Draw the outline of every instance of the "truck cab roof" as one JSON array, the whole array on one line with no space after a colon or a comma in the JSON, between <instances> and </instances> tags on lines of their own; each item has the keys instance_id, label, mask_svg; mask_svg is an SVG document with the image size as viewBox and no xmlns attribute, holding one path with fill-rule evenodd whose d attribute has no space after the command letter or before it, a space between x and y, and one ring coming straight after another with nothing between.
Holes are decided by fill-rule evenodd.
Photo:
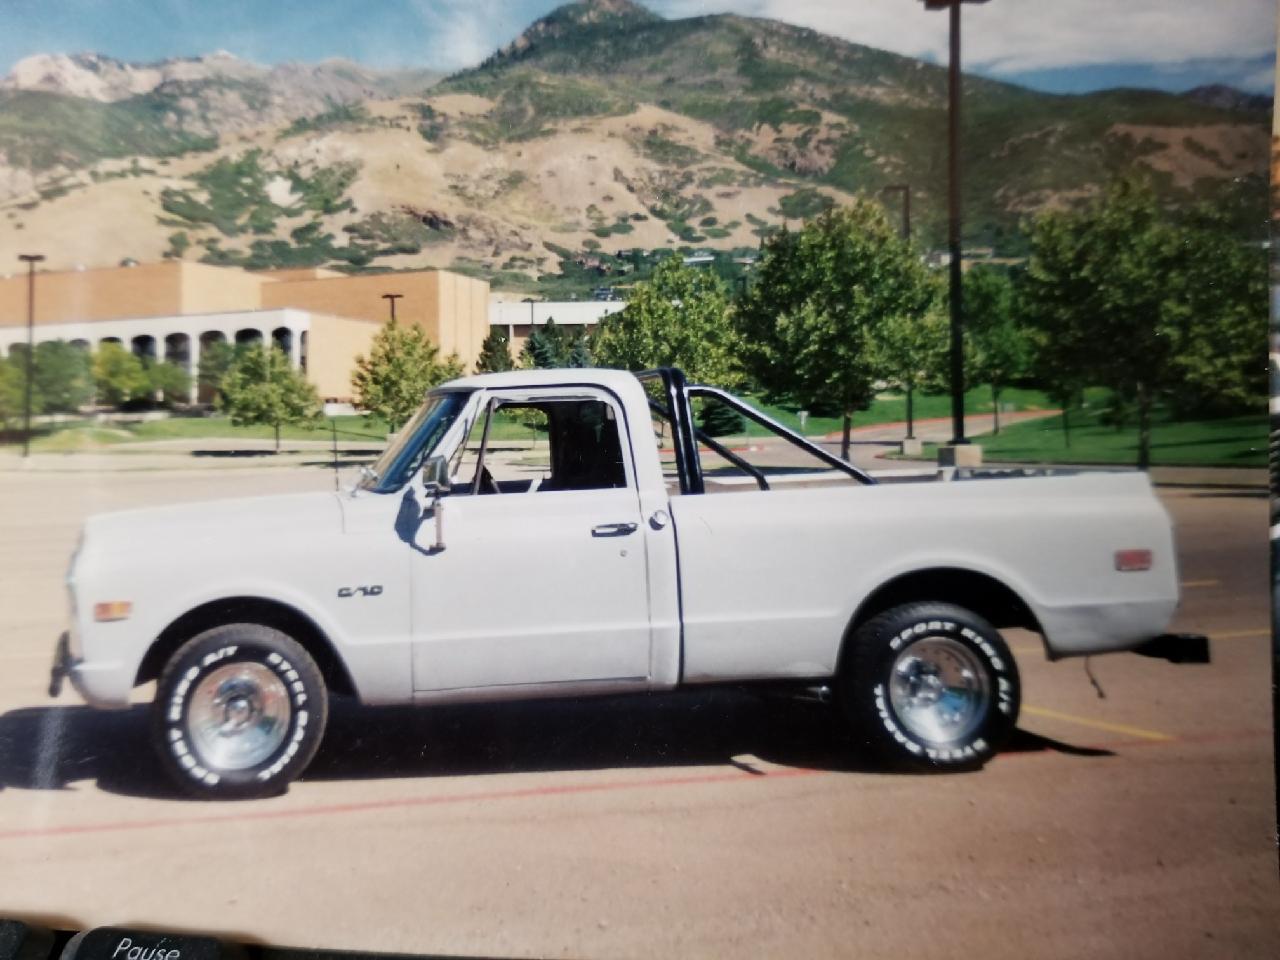
<instances>
[{"instance_id":1,"label":"truck cab roof","mask_svg":"<svg viewBox=\"0 0 1280 960\"><path fill-rule=\"evenodd\" d=\"M634 373L623 370L591 367L583 368L532 369L472 375L447 382L434 389L438 391L465 389L500 389L525 386L536 387L570 384L586 384L604 387L615 391L633 389L637 382Z\"/></svg>"}]
</instances>

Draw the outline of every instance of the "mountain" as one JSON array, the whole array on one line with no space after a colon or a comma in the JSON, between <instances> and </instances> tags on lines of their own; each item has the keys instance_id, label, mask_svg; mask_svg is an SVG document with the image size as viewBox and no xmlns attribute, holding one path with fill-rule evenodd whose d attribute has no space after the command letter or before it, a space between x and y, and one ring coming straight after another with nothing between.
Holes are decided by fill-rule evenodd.
<instances>
[{"instance_id":1,"label":"mountain","mask_svg":"<svg viewBox=\"0 0 1280 960\"><path fill-rule=\"evenodd\" d=\"M28 58L0 86L0 261L28 249L48 250L52 267L173 256L254 267L319 266L366 270L444 266L494 278L496 285L578 293L646 267L663 247L709 248L742 257L777 230L860 194L879 197L885 185L910 183L916 238L928 248L945 237L946 72L937 66L776 22L729 14L668 21L627 0L585 0L555 9L477 67L440 80L421 71L379 72L341 61L263 67L226 54L133 65L90 54ZM1145 172L1172 206L1209 201L1252 237L1266 221L1269 111L1247 95L1216 88L1175 95L1137 89L1060 97L973 76L966 77L964 125L966 244L1016 256L1027 249L1022 224L1033 212L1087 201L1117 174Z\"/></svg>"},{"instance_id":2,"label":"mountain","mask_svg":"<svg viewBox=\"0 0 1280 960\"><path fill-rule=\"evenodd\" d=\"M516 58L534 47L552 42L575 38L594 32L605 34L623 32L654 23L662 22L662 18L630 0L582 0L560 6L535 22L486 63L493 63L502 58Z\"/></svg>"},{"instance_id":3,"label":"mountain","mask_svg":"<svg viewBox=\"0 0 1280 960\"><path fill-rule=\"evenodd\" d=\"M135 64L91 52L72 54L36 54L18 61L7 76L0 80L0 90L24 90L67 95L103 102L115 102L150 92L167 82L208 80L216 77L230 79L259 79L268 71L224 51L218 51L203 57L169 59L153 63Z\"/></svg>"},{"instance_id":4,"label":"mountain","mask_svg":"<svg viewBox=\"0 0 1280 960\"><path fill-rule=\"evenodd\" d=\"M557 9L477 68L448 77L441 89L475 93L498 101L500 112L523 118L511 134L517 137L536 127L538 112L562 115L571 96L620 109L631 103L651 103L715 126L722 148L761 173L795 175L845 190L875 193L891 183L908 182L921 202L920 226L935 243L943 232L945 188L946 72L943 68L774 21L723 14L670 21L646 15L636 5L586 1ZM1135 169L1148 171L1169 203L1202 200L1253 207L1258 223L1263 222L1269 103L1225 88L1203 89L1181 97L1154 91L1118 90L1075 96L1051 95L980 77L966 76L963 143L968 235L973 242L1009 246L1025 213L1093 196L1112 177ZM625 31L609 26L617 7L628 19Z\"/></svg>"},{"instance_id":5,"label":"mountain","mask_svg":"<svg viewBox=\"0 0 1280 960\"><path fill-rule=\"evenodd\" d=\"M427 69L374 71L346 59L329 59L316 64L286 63L269 68L240 58L223 50L205 56L168 59L150 63L130 63L95 53L59 54L38 54L19 60L0 82L0 91L40 91L109 103L158 92L199 91L211 84L245 83L282 102L293 115L340 103L427 89L440 75Z\"/></svg>"},{"instance_id":6,"label":"mountain","mask_svg":"<svg viewBox=\"0 0 1280 960\"><path fill-rule=\"evenodd\" d=\"M1271 112L1273 105L1272 97L1248 93L1227 85L1219 84L1212 84L1194 88L1181 94L1184 98L1209 106L1221 109L1251 113Z\"/></svg>"},{"instance_id":7,"label":"mountain","mask_svg":"<svg viewBox=\"0 0 1280 960\"><path fill-rule=\"evenodd\" d=\"M10 167L48 173L69 170L100 159L138 154L161 156L207 146L225 136L265 125L286 123L342 105L428 88L440 75L428 70L373 71L349 61L334 59L315 64L287 63L268 68L221 51L205 56L136 64L93 53L32 55L18 62L0 82L0 162ZM0 171L0 191L6 177Z\"/></svg>"}]
</instances>

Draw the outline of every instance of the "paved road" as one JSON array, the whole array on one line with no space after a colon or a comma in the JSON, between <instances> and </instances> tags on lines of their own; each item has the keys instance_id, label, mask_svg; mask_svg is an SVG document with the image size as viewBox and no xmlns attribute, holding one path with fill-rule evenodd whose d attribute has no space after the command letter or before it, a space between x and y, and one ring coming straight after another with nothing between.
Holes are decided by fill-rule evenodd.
<instances>
[{"instance_id":1,"label":"paved road","mask_svg":"<svg viewBox=\"0 0 1280 960\"><path fill-rule=\"evenodd\" d=\"M1025 680L1027 705L1014 749L977 774L932 777L887 775L853 761L819 711L730 695L424 711L340 709L311 775L282 799L226 805L178 801L161 781L145 751L142 710L93 716L70 697L52 703L42 696L51 644L63 621L62 573L80 521L87 512L146 503L332 486L322 469L0 475L0 886L0 911L72 927L113 922L208 930L290 944L495 955L644 957L667 955L994 957L1244 957L1280 955L1269 705L1265 500L1235 491L1170 490L1162 494L1179 528L1186 602L1177 626L1216 637L1212 667L1177 667L1126 655L1096 659L1092 667L1108 698L1099 701L1079 662L1048 664L1030 634L1011 635Z\"/></svg>"}]
</instances>

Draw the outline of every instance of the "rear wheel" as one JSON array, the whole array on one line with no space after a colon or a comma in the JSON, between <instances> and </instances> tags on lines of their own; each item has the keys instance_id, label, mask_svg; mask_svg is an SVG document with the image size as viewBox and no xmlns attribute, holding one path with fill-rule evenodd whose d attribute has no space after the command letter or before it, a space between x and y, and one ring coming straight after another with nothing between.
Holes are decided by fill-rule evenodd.
<instances>
[{"instance_id":1,"label":"rear wheel","mask_svg":"<svg viewBox=\"0 0 1280 960\"><path fill-rule=\"evenodd\" d=\"M259 624L243 623L220 626L203 632L180 647L161 673L152 712L154 742L165 771L187 792L206 798L253 798L279 794L307 767L319 745L327 719L327 695L320 671L304 648L284 633Z\"/></svg>"},{"instance_id":2,"label":"rear wheel","mask_svg":"<svg viewBox=\"0 0 1280 960\"><path fill-rule=\"evenodd\" d=\"M916 603L899 606L879 615L857 629L842 668L838 692L844 716L853 724L854 734L876 754L889 762L919 769L970 769L979 767L1004 745L1016 724L1020 705L1020 679L1011 653L997 630L982 618L959 606L943 603Z\"/></svg>"}]
</instances>

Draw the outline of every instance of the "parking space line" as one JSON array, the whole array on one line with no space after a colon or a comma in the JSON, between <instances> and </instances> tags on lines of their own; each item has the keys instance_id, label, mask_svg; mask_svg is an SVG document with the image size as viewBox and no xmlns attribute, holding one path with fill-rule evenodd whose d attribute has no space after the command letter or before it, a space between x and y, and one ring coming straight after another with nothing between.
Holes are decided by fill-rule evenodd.
<instances>
[{"instance_id":1,"label":"parking space line","mask_svg":"<svg viewBox=\"0 0 1280 960\"><path fill-rule=\"evenodd\" d=\"M1203 579L1199 580L1181 581L1181 587L1185 589L1205 588L1219 586L1221 585L1221 581L1217 579Z\"/></svg>"},{"instance_id":2,"label":"parking space line","mask_svg":"<svg viewBox=\"0 0 1280 960\"><path fill-rule=\"evenodd\" d=\"M1165 742L1175 740L1175 736L1142 728L1083 717L1046 708L1024 705L1021 712L1034 716L1064 721L1078 725L1127 735L1155 742Z\"/></svg>"},{"instance_id":3,"label":"parking space line","mask_svg":"<svg viewBox=\"0 0 1280 960\"><path fill-rule=\"evenodd\" d=\"M1247 630L1228 631L1209 634L1211 640L1219 640L1240 639L1269 636L1272 633L1270 627Z\"/></svg>"}]
</instances>

